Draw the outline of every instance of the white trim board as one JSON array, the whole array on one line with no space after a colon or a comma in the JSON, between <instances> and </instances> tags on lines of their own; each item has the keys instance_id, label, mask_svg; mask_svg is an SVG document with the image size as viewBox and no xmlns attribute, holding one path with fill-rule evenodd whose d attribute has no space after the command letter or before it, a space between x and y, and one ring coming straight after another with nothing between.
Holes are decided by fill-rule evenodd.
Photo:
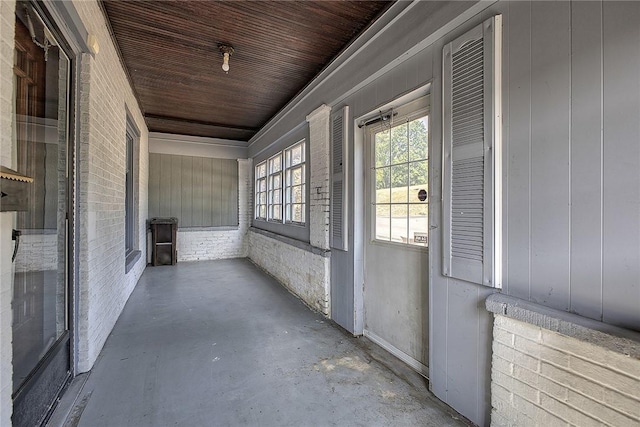
<instances>
[{"instance_id":1,"label":"white trim board","mask_svg":"<svg viewBox=\"0 0 640 427\"><path fill-rule=\"evenodd\" d=\"M364 328L363 335L408 365L418 373L428 380L429 378L429 368L425 365L391 344L379 336L372 332Z\"/></svg>"},{"instance_id":2,"label":"white trim board","mask_svg":"<svg viewBox=\"0 0 640 427\"><path fill-rule=\"evenodd\" d=\"M248 158L247 142L221 139L162 133L150 132L148 137L149 145L149 153L167 154L188 156L227 159L244 159Z\"/></svg>"}]
</instances>

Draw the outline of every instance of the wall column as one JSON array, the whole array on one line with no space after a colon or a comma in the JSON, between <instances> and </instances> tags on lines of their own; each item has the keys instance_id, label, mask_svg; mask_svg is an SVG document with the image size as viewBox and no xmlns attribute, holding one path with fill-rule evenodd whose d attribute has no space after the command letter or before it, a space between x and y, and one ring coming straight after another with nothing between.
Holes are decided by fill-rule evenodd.
<instances>
[{"instance_id":1,"label":"wall column","mask_svg":"<svg viewBox=\"0 0 640 427\"><path fill-rule=\"evenodd\" d=\"M305 117L309 125L310 140L308 145L310 152L310 208L309 212L310 236L310 245L322 249L329 249L329 211L330 195L329 190L330 142L329 123L331 108L324 104Z\"/></svg>"},{"instance_id":2,"label":"wall column","mask_svg":"<svg viewBox=\"0 0 640 427\"><path fill-rule=\"evenodd\" d=\"M311 247L320 249L324 255L316 258L320 261L315 276L322 294L317 300L321 306L320 311L329 317L331 312L330 303L330 271L329 232L330 190L329 184L330 170L330 141L329 124L331 107L323 104L305 117L309 125L309 140L308 147L310 155L310 176L309 189L310 193L309 210L310 243Z\"/></svg>"}]
</instances>

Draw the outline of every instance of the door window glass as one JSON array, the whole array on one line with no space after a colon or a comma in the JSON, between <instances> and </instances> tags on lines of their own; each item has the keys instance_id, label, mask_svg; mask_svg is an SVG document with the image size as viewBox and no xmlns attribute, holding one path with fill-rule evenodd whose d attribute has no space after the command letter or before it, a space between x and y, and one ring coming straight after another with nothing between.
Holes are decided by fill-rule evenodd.
<instances>
[{"instance_id":1,"label":"door window glass","mask_svg":"<svg viewBox=\"0 0 640 427\"><path fill-rule=\"evenodd\" d=\"M70 62L51 33L28 4L19 2L16 7L14 70L15 120L14 144L16 156L13 166L19 173L33 178L33 183L28 184L26 209L17 213L14 233L17 249L14 265L13 298L12 302L13 322L13 391L18 390L48 352L68 329L67 246L68 176L67 170L69 89Z\"/></svg>"},{"instance_id":2,"label":"door window glass","mask_svg":"<svg viewBox=\"0 0 640 427\"><path fill-rule=\"evenodd\" d=\"M373 196L374 235L376 240L395 242L421 246L428 246L428 127L428 116L425 115L375 132L372 139L373 147L374 166L372 170L374 198Z\"/></svg>"}]
</instances>

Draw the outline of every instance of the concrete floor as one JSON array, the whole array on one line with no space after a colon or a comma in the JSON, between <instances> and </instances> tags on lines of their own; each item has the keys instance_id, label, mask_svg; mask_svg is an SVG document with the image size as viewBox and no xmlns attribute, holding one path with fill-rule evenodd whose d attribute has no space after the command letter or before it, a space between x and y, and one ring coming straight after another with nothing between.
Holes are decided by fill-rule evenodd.
<instances>
[{"instance_id":1,"label":"concrete floor","mask_svg":"<svg viewBox=\"0 0 640 427\"><path fill-rule=\"evenodd\" d=\"M311 311L279 284L245 259L178 264L174 266L148 267L135 289L91 373L75 383L77 400L72 401L65 425L72 426L311 426L452 426L469 425L467 421L430 394L425 380L401 362L364 338L354 338L330 321Z\"/></svg>"}]
</instances>

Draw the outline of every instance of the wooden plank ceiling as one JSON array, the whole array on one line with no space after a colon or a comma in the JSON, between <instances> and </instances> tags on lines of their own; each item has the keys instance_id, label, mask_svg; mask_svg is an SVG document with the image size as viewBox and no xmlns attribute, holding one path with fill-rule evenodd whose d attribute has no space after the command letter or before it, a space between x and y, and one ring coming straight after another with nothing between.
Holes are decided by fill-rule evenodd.
<instances>
[{"instance_id":1,"label":"wooden plank ceiling","mask_svg":"<svg viewBox=\"0 0 640 427\"><path fill-rule=\"evenodd\" d=\"M247 141L343 49L390 5L388 1L139 1L104 0L103 5L145 116L150 131ZM236 50L230 59L230 70L227 75L221 68L223 57L218 44L229 44Z\"/></svg>"}]
</instances>

